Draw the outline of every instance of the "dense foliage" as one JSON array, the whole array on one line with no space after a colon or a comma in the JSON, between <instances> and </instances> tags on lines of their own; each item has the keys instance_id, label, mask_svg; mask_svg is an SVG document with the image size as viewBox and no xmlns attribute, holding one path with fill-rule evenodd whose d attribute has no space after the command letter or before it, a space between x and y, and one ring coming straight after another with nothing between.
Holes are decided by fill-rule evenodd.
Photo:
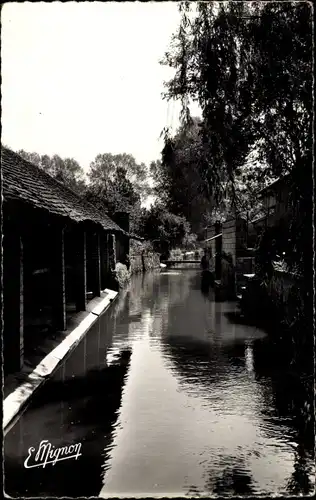
<instances>
[{"instance_id":1,"label":"dense foliage","mask_svg":"<svg viewBox=\"0 0 316 500\"><path fill-rule=\"evenodd\" d=\"M124 182L133 187L134 194L143 201L152 192L148 182L148 171L147 166L143 163L137 163L135 159L132 155L124 153L114 155L110 153L98 154L95 159L90 165L90 170L88 174L91 187L106 189L111 182L116 182L124 178Z\"/></svg>"},{"instance_id":2,"label":"dense foliage","mask_svg":"<svg viewBox=\"0 0 316 500\"><path fill-rule=\"evenodd\" d=\"M182 119L187 124L190 120L188 106L189 98L197 101L202 109L203 119L201 130L203 152L199 159L199 169L206 184L209 197L219 203L223 200L228 182L230 198L235 201L237 173L243 166L250 151L256 148L260 160L267 165L262 171L258 170L258 177L277 177L290 172L292 181L291 198L293 217L291 226L292 262L299 265L302 272L310 276L312 260L311 244L306 245L306 237L311 241L312 183L312 4L300 2L225 2L221 3L203 2L192 4L187 2L181 4L181 22L163 62L175 69L175 76L167 84L166 97L182 99ZM166 147L170 144L171 137L166 133Z\"/></svg>"},{"instance_id":3,"label":"dense foliage","mask_svg":"<svg viewBox=\"0 0 316 500\"><path fill-rule=\"evenodd\" d=\"M85 188L85 176L84 171L77 161L72 158L67 158L63 159L57 155L51 157L47 155L40 155L37 153L31 153L21 150L17 153L26 160L36 165L55 178L73 190L79 193L83 192Z\"/></svg>"},{"instance_id":4,"label":"dense foliage","mask_svg":"<svg viewBox=\"0 0 316 500\"><path fill-rule=\"evenodd\" d=\"M151 190L148 181L148 170L145 164L138 164L133 156L128 154L119 154L115 155L108 153L98 155L90 165L90 169L88 174L89 182L86 192L87 199L99 207L103 207L111 215L118 211L127 211L130 215L130 228L132 232L139 232L140 219L143 212L141 205L149 195Z\"/></svg>"},{"instance_id":5,"label":"dense foliage","mask_svg":"<svg viewBox=\"0 0 316 500\"><path fill-rule=\"evenodd\" d=\"M162 205L158 202L149 209L142 208L142 203L151 192L147 167L143 164L137 164L132 155L124 154L113 155L108 153L97 156L90 166L88 177L89 182L85 182L85 175L81 166L73 159L62 159L56 155L51 158L46 155L41 156L36 153L29 153L19 150L19 154L27 160L38 166L92 203L98 208L104 210L112 216L117 212L125 211L130 214L130 231L151 241L156 240L168 242L168 246L182 245L186 248L194 248L195 236L191 234L190 226L186 219L171 212L167 209L166 205ZM152 172L154 164L159 165L160 161L151 163Z\"/></svg>"},{"instance_id":6,"label":"dense foliage","mask_svg":"<svg viewBox=\"0 0 316 500\"><path fill-rule=\"evenodd\" d=\"M194 232L198 233L209 220L210 212L210 203L204 192L204 183L199 171L199 156L203 150L202 145L201 138L199 133L201 120L195 117L190 124L181 126L175 136L170 138L169 142L165 146L162 152L162 161L151 166L151 170L155 183L155 191L158 199L173 213L186 218L191 225Z\"/></svg>"},{"instance_id":7,"label":"dense foliage","mask_svg":"<svg viewBox=\"0 0 316 500\"><path fill-rule=\"evenodd\" d=\"M148 240L156 242L166 242L168 248L174 248L178 246L182 246L189 249L194 247L196 237L191 232L190 225L185 218L170 212L161 204L157 203L145 212L143 214L141 226L141 234Z\"/></svg>"},{"instance_id":8,"label":"dense foliage","mask_svg":"<svg viewBox=\"0 0 316 500\"><path fill-rule=\"evenodd\" d=\"M173 137L168 137L162 153L162 161L151 164L151 170L155 183L155 191L158 199L164 202L170 211L186 218L190 223L194 232L203 235L203 229L207 224L211 224L218 220L224 221L231 215L232 211L247 216L251 220L265 214L261 202L258 198L258 191L274 179L270 174L268 167L258 156L256 149L251 150L242 166L235 170L234 191L232 191L230 182L221 182L222 193L220 199L216 200L211 196L207 196L207 184L204 179L201 159L203 155L203 145L201 132L203 125L199 118L193 118L190 122L182 125ZM231 202L234 194L234 203Z\"/></svg>"}]
</instances>

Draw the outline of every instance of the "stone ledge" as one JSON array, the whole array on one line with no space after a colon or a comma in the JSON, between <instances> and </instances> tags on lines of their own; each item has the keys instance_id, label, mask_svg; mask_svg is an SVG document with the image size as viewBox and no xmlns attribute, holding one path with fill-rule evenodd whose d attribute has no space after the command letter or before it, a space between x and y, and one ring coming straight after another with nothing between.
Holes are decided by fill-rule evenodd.
<instances>
[{"instance_id":1,"label":"stone ledge","mask_svg":"<svg viewBox=\"0 0 316 500\"><path fill-rule=\"evenodd\" d=\"M106 289L102 292L100 297L96 297L90 301L87 305L86 309L87 311L96 315L99 316L110 303L116 297L117 293L117 292L107 289Z\"/></svg>"},{"instance_id":2,"label":"stone ledge","mask_svg":"<svg viewBox=\"0 0 316 500\"><path fill-rule=\"evenodd\" d=\"M87 304L87 310L74 315L71 319L69 327L63 334L63 339L56 347L56 343L53 338L48 346L45 347L46 355L32 371L29 366L25 366L21 372L10 376L10 382L12 385L13 389L3 401L3 430L5 435L10 429L10 424L27 405L35 391L44 383L47 378L53 374L64 359L78 344L91 327L97 320L99 315L103 313L117 296L118 292L106 288L101 294L101 297L97 297Z\"/></svg>"}]
</instances>

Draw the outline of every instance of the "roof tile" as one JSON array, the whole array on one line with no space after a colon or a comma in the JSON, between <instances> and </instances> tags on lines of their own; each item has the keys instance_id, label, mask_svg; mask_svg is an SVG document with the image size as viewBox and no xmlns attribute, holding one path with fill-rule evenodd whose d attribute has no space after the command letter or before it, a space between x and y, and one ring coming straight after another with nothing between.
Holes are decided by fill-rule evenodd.
<instances>
[{"instance_id":1,"label":"roof tile","mask_svg":"<svg viewBox=\"0 0 316 500\"><path fill-rule=\"evenodd\" d=\"M126 234L107 214L102 212L70 189L33 164L27 161L12 151L2 146L1 155L1 160L3 176L3 192L4 200L15 200L23 201L35 207L45 209L53 214L69 218L77 222L91 221L100 225L106 230Z\"/></svg>"}]
</instances>

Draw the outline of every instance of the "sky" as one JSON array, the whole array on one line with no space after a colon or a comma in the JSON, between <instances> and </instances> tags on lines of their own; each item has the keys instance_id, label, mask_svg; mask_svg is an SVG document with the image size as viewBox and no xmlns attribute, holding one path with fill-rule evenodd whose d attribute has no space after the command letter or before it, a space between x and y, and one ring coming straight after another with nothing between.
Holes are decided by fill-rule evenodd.
<instances>
[{"instance_id":1,"label":"sky","mask_svg":"<svg viewBox=\"0 0 316 500\"><path fill-rule=\"evenodd\" d=\"M29 152L75 158L86 171L97 154L107 152L115 154L124 152L132 154L138 162L148 163L159 158L162 147L160 134L165 125L177 129L180 103L162 101L163 82L173 76L173 70L158 64L167 49L172 34L177 28L180 17L177 3L171 2L90 2L12 3L4 4L2 11L2 143L16 151L22 149Z\"/></svg>"}]
</instances>

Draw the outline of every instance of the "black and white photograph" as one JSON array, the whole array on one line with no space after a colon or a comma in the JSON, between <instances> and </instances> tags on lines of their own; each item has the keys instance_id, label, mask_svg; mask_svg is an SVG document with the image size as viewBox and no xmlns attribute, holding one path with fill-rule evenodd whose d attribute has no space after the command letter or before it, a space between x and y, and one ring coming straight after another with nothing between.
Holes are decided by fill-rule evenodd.
<instances>
[{"instance_id":1,"label":"black and white photograph","mask_svg":"<svg viewBox=\"0 0 316 500\"><path fill-rule=\"evenodd\" d=\"M313 2L304 1L229 1L6 2L1 5L1 328L2 368L3 490L5 498L174 498L313 497L315 493L315 313L314 45Z\"/></svg>"}]
</instances>

